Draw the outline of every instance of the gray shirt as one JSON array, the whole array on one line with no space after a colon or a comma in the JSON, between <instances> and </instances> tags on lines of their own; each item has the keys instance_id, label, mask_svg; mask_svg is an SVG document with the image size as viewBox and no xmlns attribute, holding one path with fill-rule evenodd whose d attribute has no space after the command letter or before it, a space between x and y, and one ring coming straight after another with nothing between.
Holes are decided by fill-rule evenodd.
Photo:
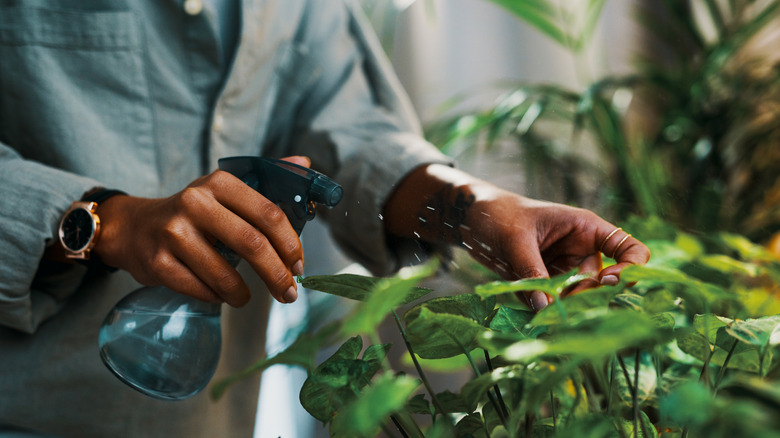
<instances>
[{"instance_id":1,"label":"gray shirt","mask_svg":"<svg viewBox=\"0 0 780 438\"><path fill-rule=\"evenodd\" d=\"M338 180L346 189L341 205L326 214L333 234L345 251L377 274L389 273L404 262L406 242L387 242L380 214L383 203L397 182L418 164L448 161L420 137L415 118L376 43L352 8L341 0L244 0L241 5L240 29L233 56L224 56L218 19L201 0L95 0L75 2L64 0L0 0L0 375L0 422L64 436L251 436L258 380L248 380L215 404L205 392L183 402L171 403L148 398L123 385L102 366L97 350L97 329L112 305L139 285L125 271L105 276L74 266L63 269L40 262L46 246L54 243L58 221L69 205L95 186L106 186L144 197L170 196L199 176L214 170L218 157L257 154L269 156L308 155L314 167ZM261 284L257 284L248 307L223 311L223 352L216 378L241 369L262 356L268 297Z\"/></svg>"}]
</instances>

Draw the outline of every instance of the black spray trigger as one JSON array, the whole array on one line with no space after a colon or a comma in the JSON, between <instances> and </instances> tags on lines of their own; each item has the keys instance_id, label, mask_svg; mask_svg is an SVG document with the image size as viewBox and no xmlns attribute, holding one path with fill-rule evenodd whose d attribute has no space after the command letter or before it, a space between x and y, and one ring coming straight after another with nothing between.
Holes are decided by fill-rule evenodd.
<instances>
[{"instance_id":1,"label":"black spray trigger","mask_svg":"<svg viewBox=\"0 0 780 438\"><path fill-rule=\"evenodd\" d=\"M329 207L336 206L343 196L343 188L332 179L314 170L281 160L269 158L249 156L239 156L219 159L219 168L234 175L281 208L285 213L294 229L300 235L306 222L315 218L315 203L323 204Z\"/></svg>"}]
</instances>

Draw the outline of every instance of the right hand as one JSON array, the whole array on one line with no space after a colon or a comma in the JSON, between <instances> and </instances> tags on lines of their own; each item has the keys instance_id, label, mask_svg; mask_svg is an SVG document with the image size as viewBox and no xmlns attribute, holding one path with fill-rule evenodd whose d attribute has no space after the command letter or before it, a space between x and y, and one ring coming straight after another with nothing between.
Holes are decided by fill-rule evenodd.
<instances>
[{"instance_id":1,"label":"right hand","mask_svg":"<svg viewBox=\"0 0 780 438\"><path fill-rule=\"evenodd\" d=\"M236 270L214 248L215 241L220 241L243 258L264 281L273 297L279 302L288 303L297 300L297 288L294 275L301 275L303 270L303 252L299 238L281 209L231 174L221 171L216 171L194 181L185 189L168 198L152 199L120 195L110 198L98 206L102 229L100 238L94 250L104 263L127 271L140 283L151 286L162 285L180 293L211 302L225 302L234 307L244 306L250 299L249 288ZM292 157L288 161L308 166L308 158Z\"/></svg>"}]
</instances>

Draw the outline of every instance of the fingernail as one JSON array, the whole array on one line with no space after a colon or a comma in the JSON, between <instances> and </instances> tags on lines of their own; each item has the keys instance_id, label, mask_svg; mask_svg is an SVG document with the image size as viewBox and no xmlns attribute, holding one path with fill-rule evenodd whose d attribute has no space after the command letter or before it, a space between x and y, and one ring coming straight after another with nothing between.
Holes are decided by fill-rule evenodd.
<instances>
[{"instance_id":1,"label":"fingernail","mask_svg":"<svg viewBox=\"0 0 780 438\"><path fill-rule=\"evenodd\" d=\"M285 293L283 297L284 302L287 303L292 303L296 301L298 296L296 288L292 285Z\"/></svg>"},{"instance_id":2,"label":"fingernail","mask_svg":"<svg viewBox=\"0 0 780 438\"><path fill-rule=\"evenodd\" d=\"M544 308L549 304L549 300L547 295L540 291L535 291L531 293L531 298L530 298L532 309L538 311Z\"/></svg>"},{"instance_id":3,"label":"fingernail","mask_svg":"<svg viewBox=\"0 0 780 438\"><path fill-rule=\"evenodd\" d=\"M303 267L303 263L300 259L293 265L292 269L292 273L297 276L302 276L304 272Z\"/></svg>"},{"instance_id":4,"label":"fingernail","mask_svg":"<svg viewBox=\"0 0 780 438\"><path fill-rule=\"evenodd\" d=\"M601 279L600 284L603 285L607 285L609 286L616 285L620 282L619 281L618 277L615 275L606 275Z\"/></svg>"}]
</instances>

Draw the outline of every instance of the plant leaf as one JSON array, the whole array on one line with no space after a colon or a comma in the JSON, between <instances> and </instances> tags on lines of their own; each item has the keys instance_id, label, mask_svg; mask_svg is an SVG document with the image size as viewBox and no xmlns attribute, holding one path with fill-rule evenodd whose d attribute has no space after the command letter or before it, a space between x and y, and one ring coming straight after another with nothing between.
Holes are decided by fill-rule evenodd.
<instances>
[{"instance_id":1,"label":"plant leaf","mask_svg":"<svg viewBox=\"0 0 780 438\"><path fill-rule=\"evenodd\" d=\"M405 315L407 335L408 339L416 354L425 359L440 359L459 355L472 350L477 346L477 337L487 329L472 319L462 316L443 313L435 313L425 307L419 307L409 312Z\"/></svg>"},{"instance_id":2,"label":"plant leaf","mask_svg":"<svg viewBox=\"0 0 780 438\"><path fill-rule=\"evenodd\" d=\"M378 277L373 277L350 274L338 274L336 275L329 275L309 276L302 279L301 285L307 289L314 290L358 301L367 301L370 297L372 292L383 279ZM412 287L401 303L406 304L416 300L430 293L432 290L428 288L418 287Z\"/></svg>"},{"instance_id":3,"label":"plant leaf","mask_svg":"<svg viewBox=\"0 0 780 438\"><path fill-rule=\"evenodd\" d=\"M362 359L358 359L362 346L362 340L358 335L345 341L334 354L317 367L314 371L310 372L300 391L300 400L302 405L312 416L325 423L331 420L334 414L346 404L355 398L355 394L366 385L381 367L381 363L390 347L386 345L374 345L367 348Z\"/></svg>"},{"instance_id":4,"label":"plant leaf","mask_svg":"<svg viewBox=\"0 0 780 438\"><path fill-rule=\"evenodd\" d=\"M530 330L526 329L526 325L533 319L536 313L529 311L516 309L506 306L500 306L495 315L490 322L490 329L496 332L512 335L517 335L523 337L528 337Z\"/></svg>"},{"instance_id":5,"label":"plant leaf","mask_svg":"<svg viewBox=\"0 0 780 438\"><path fill-rule=\"evenodd\" d=\"M435 259L423 265L402 268L396 276L382 279L375 285L366 301L356 307L351 315L344 319L341 332L345 337L360 333L374 333L377 327L389 313L404 302L416 285L424 279L434 274L438 266L438 260Z\"/></svg>"},{"instance_id":6,"label":"plant leaf","mask_svg":"<svg viewBox=\"0 0 780 438\"><path fill-rule=\"evenodd\" d=\"M557 298L566 288L575 284L589 277L588 275L582 275L578 274L576 269L564 274L548 278L531 278L513 281L496 281L477 286L475 289L476 294L483 297L512 293L520 291L542 291Z\"/></svg>"},{"instance_id":7,"label":"plant leaf","mask_svg":"<svg viewBox=\"0 0 780 438\"><path fill-rule=\"evenodd\" d=\"M493 296L483 299L476 295L472 294L460 294L436 298L428 300L411 309L406 313L411 314L419 308L424 307L435 313L440 313L463 316L471 319L481 325L486 326L490 324L490 319L493 315L496 300Z\"/></svg>"},{"instance_id":8,"label":"plant leaf","mask_svg":"<svg viewBox=\"0 0 780 438\"><path fill-rule=\"evenodd\" d=\"M410 396L419 386L419 380L403 375L395 376L391 373L385 373L378 377L372 385L361 391L359 395L338 411L332 421L330 431L332 436L346 437L359 436L375 436L386 418L392 413L402 409L406 404Z\"/></svg>"}]
</instances>

